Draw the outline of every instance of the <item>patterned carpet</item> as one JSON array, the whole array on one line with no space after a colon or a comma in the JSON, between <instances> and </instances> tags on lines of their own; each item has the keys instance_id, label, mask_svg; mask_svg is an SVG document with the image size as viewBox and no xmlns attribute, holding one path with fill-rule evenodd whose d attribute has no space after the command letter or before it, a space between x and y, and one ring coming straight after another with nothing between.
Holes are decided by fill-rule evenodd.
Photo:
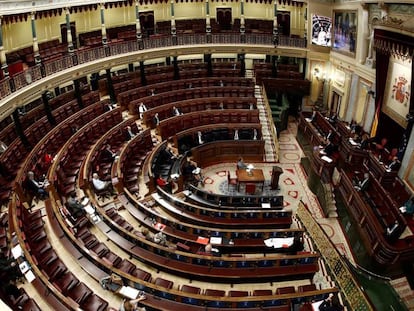
<instances>
[{"instance_id":1,"label":"patterned carpet","mask_svg":"<svg viewBox=\"0 0 414 311\"><path fill-rule=\"evenodd\" d=\"M265 184L263 194L267 195L271 194L284 196L284 208L294 213L300 200L306 204L313 215L337 248L340 253L344 255L352 261L355 261L352 252L348 246L345 234L343 233L343 229L336 218L326 218L320 206L317 198L310 190L307 185L307 177L300 162L303 152L296 140L297 124L294 122L289 122L288 129L280 134L279 141L279 162L256 163L252 163L255 168L264 170ZM230 171L231 176L235 176L236 163L224 163L215 165L202 169L205 177L205 182L204 189L211 192L227 194L238 194L234 187L227 185L227 171ZM280 177L279 184L279 190L270 190L270 184L272 167L276 165L283 169L283 173ZM256 189L256 195L261 193L260 189ZM244 189L240 189L241 195Z\"/></svg>"}]
</instances>

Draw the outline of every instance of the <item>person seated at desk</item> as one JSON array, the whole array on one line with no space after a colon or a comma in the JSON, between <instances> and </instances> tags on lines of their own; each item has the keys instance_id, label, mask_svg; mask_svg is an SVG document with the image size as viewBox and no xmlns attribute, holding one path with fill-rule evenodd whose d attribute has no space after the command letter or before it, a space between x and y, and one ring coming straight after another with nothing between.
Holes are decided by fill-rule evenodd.
<instances>
[{"instance_id":1,"label":"person seated at desk","mask_svg":"<svg viewBox=\"0 0 414 311\"><path fill-rule=\"evenodd\" d=\"M139 306L139 302L142 301L146 299L146 296L143 294L139 294L141 295L137 298L132 300L123 300L123 301L119 309L119 311L145 311L146 309L145 307L141 307Z\"/></svg>"},{"instance_id":2,"label":"person seated at desk","mask_svg":"<svg viewBox=\"0 0 414 311\"><path fill-rule=\"evenodd\" d=\"M182 114L176 106L173 106L172 110L173 116L178 116Z\"/></svg>"},{"instance_id":3,"label":"person seated at desk","mask_svg":"<svg viewBox=\"0 0 414 311\"><path fill-rule=\"evenodd\" d=\"M247 166L244 162L242 157L241 156L238 160L237 165L237 169L247 169Z\"/></svg>"},{"instance_id":4,"label":"person seated at desk","mask_svg":"<svg viewBox=\"0 0 414 311\"><path fill-rule=\"evenodd\" d=\"M368 135L368 134L364 133L366 134L363 134L360 142L360 149L364 150L369 148L370 139Z\"/></svg>"},{"instance_id":5,"label":"person seated at desk","mask_svg":"<svg viewBox=\"0 0 414 311\"><path fill-rule=\"evenodd\" d=\"M0 155L6 151L8 147L3 141L0 141Z\"/></svg>"},{"instance_id":6,"label":"person seated at desk","mask_svg":"<svg viewBox=\"0 0 414 311\"><path fill-rule=\"evenodd\" d=\"M144 112L148 110L144 103L141 102L138 108L139 116L140 119L143 119L143 116Z\"/></svg>"},{"instance_id":7,"label":"person seated at desk","mask_svg":"<svg viewBox=\"0 0 414 311\"><path fill-rule=\"evenodd\" d=\"M324 147L321 153L322 154L327 155L325 156L331 157L338 151L338 147L330 140L328 140L328 144Z\"/></svg>"},{"instance_id":8,"label":"person seated at desk","mask_svg":"<svg viewBox=\"0 0 414 311\"><path fill-rule=\"evenodd\" d=\"M332 124L333 125L335 125L336 121L337 121L338 117L336 113L332 114L329 118L328 116L328 122Z\"/></svg>"},{"instance_id":9,"label":"person seated at desk","mask_svg":"<svg viewBox=\"0 0 414 311\"><path fill-rule=\"evenodd\" d=\"M127 126L126 128L125 137L127 141L128 141L134 138L136 135L137 134L133 133L131 126Z\"/></svg>"},{"instance_id":10,"label":"person seated at desk","mask_svg":"<svg viewBox=\"0 0 414 311\"><path fill-rule=\"evenodd\" d=\"M343 306L340 303L338 296L331 293L330 293L327 299L325 299L319 307L319 310L322 311L341 311L343 310Z\"/></svg>"},{"instance_id":11,"label":"person seated at desk","mask_svg":"<svg viewBox=\"0 0 414 311\"><path fill-rule=\"evenodd\" d=\"M378 143L374 142L373 145L374 149L378 155L381 155L382 153L385 149L385 147L388 141L387 138L382 138L380 143Z\"/></svg>"},{"instance_id":12,"label":"person seated at desk","mask_svg":"<svg viewBox=\"0 0 414 311\"><path fill-rule=\"evenodd\" d=\"M153 235L147 228L143 228L141 231L141 233L145 238L147 240L161 245L166 246L167 242L167 239L165 234L161 232L161 231Z\"/></svg>"},{"instance_id":13,"label":"person seated at desk","mask_svg":"<svg viewBox=\"0 0 414 311\"><path fill-rule=\"evenodd\" d=\"M334 134L332 130L329 130L328 135L327 133L326 140L328 141L332 141L334 136Z\"/></svg>"},{"instance_id":14,"label":"person seated at desk","mask_svg":"<svg viewBox=\"0 0 414 311\"><path fill-rule=\"evenodd\" d=\"M76 219L86 214L85 213L84 207L78 199L75 191L72 191L69 196L67 200L67 206L73 218L74 217Z\"/></svg>"},{"instance_id":15,"label":"person seated at desk","mask_svg":"<svg viewBox=\"0 0 414 311\"><path fill-rule=\"evenodd\" d=\"M158 177L156 179L156 185L169 192L171 192L171 186L170 182L169 182L164 178L160 175L158 175Z\"/></svg>"},{"instance_id":16,"label":"person seated at desk","mask_svg":"<svg viewBox=\"0 0 414 311\"><path fill-rule=\"evenodd\" d=\"M204 185L204 177L201 173L201 168L197 167L192 171L193 177L194 179L197 184L197 186L196 184L197 187L200 182L203 187Z\"/></svg>"},{"instance_id":17,"label":"person seated at desk","mask_svg":"<svg viewBox=\"0 0 414 311\"><path fill-rule=\"evenodd\" d=\"M411 217L414 213L414 197L412 197L408 200L399 208L402 214L403 213L405 215L411 215Z\"/></svg>"},{"instance_id":18,"label":"person seated at desk","mask_svg":"<svg viewBox=\"0 0 414 311\"><path fill-rule=\"evenodd\" d=\"M115 194L110 181L104 181L100 179L98 173L93 173L92 178L92 183L94 187L95 190L100 191L108 190L109 191L114 195Z\"/></svg>"},{"instance_id":19,"label":"person seated at desk","mask_svg":"<svg viewBox=\"0 0 414 311\"><path fill-rule=\"evenodd\" d=\"M39 199L41 200L45 199L48 195L46 189L49 184L48 180L46 179L43 181L37 181L34 176L34 172L30 170L27 174L27 178L25 184L26 189Z\"/></svg>"},{"instance_id":20,"label":"person seated at desk","mask_svg":"<svg viewBox=\"0 0 414 311\"><path fill-rule=\"evenodd\" d=\"M178 153L174 149L171 144L172 143L168 143L163 151L163 157L167 163L171 163L179 157Z\"/></svg>"},{"instance_id":21,"label":"person seated at desk","mask_svg":"<svg viewBox=\"0 0 414 311\"><path fill-rule=\"evenodd\" d=\"M197 168L197 164L188 157L187 156L187 161L183 164L183 168L182 173L183 171L183 176L186 178L191 178L193 173L192 172Z\"/></svg>"},{"instance_id":22,"label":"person seated at desk","mask_svg":"<svg viewBox=\"0 0 414 311\"><path fill-rule=\"evenodd\" d=\"M396 155L395 157L394 155L392 162L389 163L386 167L387 170L394 171L398 171L401 165L401 163Z\"/></svg>"},{"instance_id":23,"label":"person seated at desk","mask_svg":"<svg viewBox=\"0 0 414 311\"><path fill-rule=\"evenodd\" d=\"M311 123L315 121L316 119L317 112L316 108L312 108L312 114L310 118L305 118L306 121Z\"/></svg>"},{"instance_id":24,"label":"person seated at desk","mask_svg":"<svg viewBox=\"0 0 414 311\"><path fill-rule=\"evenodd\" d=\"M204 253L205 251L206 255L219 256L221 255L219 249L212 247L214 246L210 243L206 244L204 248Z\"/></svg>"},{"instance_id":25,"label":"person seated at desk","mask_svg":"<svg viewBox=\"0 0 414 311\"><path fill-rule=\"evenodd\" d=\"M362 180L356 181L354 187L357 191L361 192L366 190L369 184L370 178L369 173L364 173L364 179Z\"/></svg>"},{"instance_id":26,"label":"person seated at desk","mask_svg":"<svg viewBox=\"0 0 414 311\"><path fill-rule=\"evenodd\" d=\"M393 235L393 234L398 227L399 225L398 220L394 220L396 221L391 225L388 227L387 228L386 232L387 236L389 236Z\"/></svg>"},{"instance_id":27,"label":"person seated at desk","mask_svg":"<svg viewBox=\"0 0 414 311\"><path fill-rule=\"evenodd\" d=\"M154 234L153 238L153 242L163 246L166 246L167 244L167 239L165 234L160 231L155 234Z\"/></svg>"},{"instance_id":28,"label":"person seated at desk","mask_svg":"<svg viewBox=\"0 0 414 311\"><path fill-rule=\"evenodd\" d=\"M124 286L122 279L122 278L115 274L111 274L111 275L104 277L99 281L102 288L106 290L109 290L113 292L118 292L122 286Z\"/></svg>"},{"instance_id":29,"label":"person seated at desk","mask_svg":"<svg viewBox=\"0 0 414 311\"><path fill-rule=\"evenodd\" d=\"M155 127L159 127L158 126L160 123L159 115L158 112L156 113L155 114L153 118L153 123Z\"/></svg>"},{"instance_id":30,"label":"person seated at desk","mask_svg":"<svg viewBox=\"0 0 414 311\"><path fill-rule=\"evenodd\" d=\"M102 152L102 155L105 160L113 160L117 157L117 153L112 150L110 144L106 144L105 148Z\"/></svg>"}]
</instances>

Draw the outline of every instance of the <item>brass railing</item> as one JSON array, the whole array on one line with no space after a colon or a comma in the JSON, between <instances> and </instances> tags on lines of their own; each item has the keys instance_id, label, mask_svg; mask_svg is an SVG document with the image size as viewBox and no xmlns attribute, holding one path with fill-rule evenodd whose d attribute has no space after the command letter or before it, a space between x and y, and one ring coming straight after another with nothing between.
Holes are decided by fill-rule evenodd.
<instances>
[{"instance_id":1,"label":"brass railing","mask_svg":"<svg viewBox=\"0 0 414 311\"><path fill-rule=\"evenodd\" d=\"M374 310L374 309L370 302L360 287L357 281L348 267L347 264L335 248L330 240L326 235L319 225L311 215L303 202L300 202L296 213L303 225L306 229L322 257L325 261L331 272L330 275L334 277L336 282L349 305L351 310L359 311Z\"/></svg>"},{"instance_id":2,"label":"brass railing","mask_svg":"<svg viewBox=\"0 0 414 311\"><path fill-rule=\"evenodd\" d=\"M136 41L109 43L108 46L102 46L75 50L73 54L69 54L56 59L46 61L41 63L22 72L6 78L0 81L0 99L4 98L16 91L32 83L45 77L72 67L111 56L124 54L137 51L141 49L150 49L174 46L196 45L209 44L240 44L257 45L275 47L272 34L265 34L259 33L241 35L240 33L229 33L225 34L184 34L174 37L170 35L162 35L145 38L140 42ZM307 42L305 38L293 38L282 36L278 36L279 40L278 47L289 47L302 49L306 47Z\"/></svg>"}]
</instances>

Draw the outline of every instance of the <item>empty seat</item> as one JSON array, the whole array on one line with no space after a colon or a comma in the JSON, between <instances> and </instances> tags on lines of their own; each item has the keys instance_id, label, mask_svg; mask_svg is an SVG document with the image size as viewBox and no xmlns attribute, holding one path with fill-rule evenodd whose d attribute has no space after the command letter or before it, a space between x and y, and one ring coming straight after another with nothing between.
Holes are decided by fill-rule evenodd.
<instances>
[{"instance_id":1,"label":"empty seat","mask_svg":"<svg viewBox=\"0 0 414 311\"><path fill-rule=\"evenodd\" d=\"M167 288L167 289L171 289L173 286L173 282L171 281L160 278L156 278L155 283L154 281L155 285L156 285Z\"/></svg>"},{"instance_id":2,"label":"empty seat","mask_svg":"<svg viewBox=\"0 0 414 311\"><path fill-rule=\"evenodd\" d=\"M84 301L92 294L92 291L83 283L78 283L77 285L72 288L67 293L67 295L73 299L74 301L80 305L83 305Z\"/></svg>"}]
</instances>

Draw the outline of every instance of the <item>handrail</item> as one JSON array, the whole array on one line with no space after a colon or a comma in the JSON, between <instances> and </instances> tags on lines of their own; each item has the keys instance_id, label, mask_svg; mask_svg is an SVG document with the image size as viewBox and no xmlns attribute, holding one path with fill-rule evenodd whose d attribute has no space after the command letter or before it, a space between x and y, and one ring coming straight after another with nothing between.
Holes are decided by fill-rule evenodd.
<instances>
[{"instance_id":1,"label":"handrail","mask_svg":"<svg viewBox=\"0 0 414 311\"><path fill-rule=\"evenodd\" d=\"M360 287L357 281L341 256L332 244L330 240L313 217L302 201L300 201L297 210L297 214L306 229L331 271L332 275L335 279L350 306L350 309L356 311L375 310L365 294Z\"/></svg>"},{"instance_id":2,"label":"handrail","mask_svg":"<svg viewBox=\"0 0 414 311\"><path fill-rule=\"evenodd\" d=\"M76 50L73 54L65 55L59 58L41 63L13 76L8 77L0 81L0 99L5 99L13 94L31 87L40 88L40 90L49 89L71 80L75 75L69 74L75 70L78 78L97 71L122 64L130 63L133 58L134 61L147 59L151 57L161 57L165 55L177 54L176 49L184 50L179 54L213 53L211 46L215 44L214 53L237 51L242 47L245 53L263 53L273 55L285 54L290 55L293 51L297 57L306 57L306 38L292 38L279 36L279 45L275 48L272 34L265 34L255 33L253 34L245 34L242 39L241 34L213 34L209 35L197 34L189 34L177 36L177 45L173 44L172 36L167 35L144 38L141 42L134 41L124 42L109 42L108 46L89 48L82 47ZM34 98L39 92L25 93L20 100L14 103L15 107L20 106ZM0 110L0 118L7 117L13 108L8 106ZM51 76L55 76L58 72L60 74L51 81ZM5 105L8 101L0 105ZM12 96L11 100L16 98Z\"/></svg>"}]
</instances>

